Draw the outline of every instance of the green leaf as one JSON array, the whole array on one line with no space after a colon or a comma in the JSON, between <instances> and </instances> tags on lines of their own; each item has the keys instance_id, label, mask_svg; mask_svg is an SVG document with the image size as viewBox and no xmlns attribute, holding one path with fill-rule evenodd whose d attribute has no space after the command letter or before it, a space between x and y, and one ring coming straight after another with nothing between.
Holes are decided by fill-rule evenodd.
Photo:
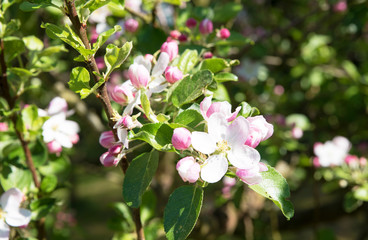
<instances>
[{"instance_id":1,"label":"green leaf","mask_svg":"<svg viewBox=\"0 0 368 240\"><path fill-rule=\"evenodd\" d=\"M41 140L37 139L38 140L34 142L29 145L32 155L32 157L35 167L38 167L43 165L47 160L48 152L46 148L46 147Z\"/></svg>"},{"instance_id":2,"label":"green leaf","mask_svg":"<svg viewBox=\"0 0 368 240\"><path fill-rule=\"evenodd\" d=\"M55 54L62 52L68 52L68 50L63 46L65 45L61 45L57 46L51 46L45 49L41 52L38 55L39 58L45 56L53 56Z\"/></svg>"},{"instance_id":3,"label":"green leaf","mask_svg":"<svg viewBox=\"0 0 368 240\"><path fill-rule=\"evenodd\" d=\"M44 47L44 45L42 41L38 38L32 35L32 36L23 37L23 42L24 40L25 45L29 50L34 51L41 51Z\"/></svg>"},{"instance_id":4,"label":"green leaf","mask_svg":"<svg viewBox=\"0 0 368 240\"><path fill-rule=\"evenodd\" d=\"M90 76L88 70L83 67L75 67L74 69L73 67L70 77L70 79L68 83L71 90L77 93L80 93L81 96L84 96L84 94L86 91L90 92L91 87L89 86Z\"/></svg>"},{"instance_id":5,"label":"green leaf","mask_svg":"<svg viewBox=\"0 0 368 240\"><path fill-rule=\"evenodd\" d=\"M217 5L217 6L214 10L214 16L213 21L215 22L219 22L223 23L235 18L237 15L243 8L242 4L238 3L226 3L228 4L221 5Z\"/></svg>"},{"instance_id":6,"label":"green leaf","mask_svg":"<svg viewBox=\"0 0 368 240\"><path fill-rule=\"evenodd\" d=\"M180 5L184 2L188 2L190 0L164 0L162 1L170 4L179 6Z\"/></svg>"},{"instance_id":7,"label":"green leaf","mask_svg":"<svg viewBox=\"0 0 368 240\"><path fill-rule=\"evenodd\" d=\"M25 47L24 43L20 38L12 36L8 37L5 37L4 40L4 49L5 59L7 63L8 63L16 57L25 51Z\"/></svg>"},{"instance_id":8,"label":"green leaf","mask_svg":"<svg viewBox=\"0 0 368 240\"><path fill-rule=\"evenodd\" d=\"M182 186L177 189L171 194L167 205L164 212L164 228L166 235L169 240L179 240L186 239L194 227L198 218L201 208L203 200L203 189L199 187L193 186Z\"/></svg>"},{"instance_id":9,"label":"green leaf","mask_svg":"<svg viewBox=\"0 0 368 240\"><path fill-rule=\"evenodd\" d=\"M113 70L121 66L121 65L126 59L130 53L132 48L132 42L127 42L120 48L112 44L109 44L106 49L106 53L104 57L104 60L107 67L107 70L106 77L110 75Z\"/></svg>"},{"instance_id":10,"label":"green leaf","mask_svg":"<svg viewBox=\"0 0 368 240\"><path fill-rule=\"evenodd\" d=\"M354 193L352 192L347 192L344 197L344 201L343 206L344 206L344 210L349 213L354 211L355 210L363 204L363 201L359 200L358 199L354 197Z\"/></svg>"},{"instance_id":11,"label":"green leaf","mask_svg":"<svg viewBox=\"0 0 368 240\"><path fill-rule=\"evenodd\" d=\"M219 73L214 76L215 81L219 83L231 81L238 81L238 77L235 75L231 73L223 72Z\"/></svg>"},{"instance_id":12,"label":"green leaf","mask_svg":"<svg viewBox=\"0 0 368 240\"><path fill-rule=\"evenodd\" d=\"M20 77L19 78L23 81L25 81L28 80L32 75L33 77L33 73L30 71L26 69L22 68L12 67L13 68L8 68L8 69L11 73L16 75Z\"/></svg>"},{"instance_id":13,"label":"green leaf","mask_svg":"<svg viewBox=\"0 0 368 240\"><path fill-rule=\"evenodd\" d=\"M61 181L66 180L71 170L71 165L70 161L67 157L62 154L61 156L51 155L49 161L47 161L47 163L43 165L38 168L41 174L45 176L57 176L60 182Z\"/></svg>"},{"instance_id":14,"label":"green leaf","mask_svg":"<svg viewBox=\"0 0 368 240\"><path fill-rule=\"evenodd\" d=\"M368 185L364 185L354 189L353 192L354 197L358 200L367 201L368 201Z\"/></svg>"},{"instance_id":15,"label":"green leaf","mask_svg":"<svg viewBox=\"0 0 368 240\"><path fill-rule=\"evenodd\" d=\"M171 99L175 107L179 107L185 104L189 103L193 101L201 95L202 95L203 91L207 86L211 84L213 80L213 76L211 72L207 70L203 70L198 72L191 76L188 76L182 80L178 82L172 86L173 90L172 89L168 90L173 92L171 94ZM167 97L170 97L170 92L169 92Z\"/></svg>"},{"instance_id":16,"label":"green leaf","mask_svg":"<svg viewBox=\"0 0 368 240\"><path fill-rule=\"evenodd\" d=\"M218 83L217 88L214 92L213 90L213 97L218 100L220 101L224 101L231 102L231 101L230 97L226 88L223 84L219 84Z\"/></svg>"},{"instance_id":17,"label":"green leaf","mask_svg":"<svg viewBox=\"0 0 368 240\"><path fill-rule=\"evenodd\" d=\"M150 119L151 112L152 112L149 99L148 98L146 94L144 89L141 90L141 95L140 97L141 103L144 113L146 116L146 117Z\"/></svg>"},{"instance_id":18,"label":"green leaf","mask_svg":"<svg viewBox=\"0 0 368 240\"><path fill-rule=\"evenodd\" d=\"M127 170L124 180L123 187L123 195L126 202L128 206L136 208L140 207L142 196L150 184L155 173L158 165L159 155L157 151L153 150L148 153L144 153L133 159Z\"/></svg>"},{"instance_id":19,"label":"green leaf","mask_svg":"<svg viewBox=\"0 0 368 240\"><path fill-rule=\"evenodd\" d=\"M53 175L49 175L42 179L41 185L40 187L42 192L49 193L53 191L56 188L57 184L57 177Z\"/></svg>"},{"instance_id":20,"label":"green leaf","mask_svg":"<svg viewBox=\"0 0 368 240\"><path fill-rule=\"evenodd\" d=\"M1 4L2 12L5 13L7 9L8 8L16 2L15 0L2 0Z\"/></svg>"},{"instance_id":21,"label":"green leaf","mask_svg":"<svg viewBox=\"0 0 368 240\"><path fill-rule=\"evenodd\" d=\"M273 201L281 210L285 217L289 220L294 214L294 209L292 203L288 200L287 200L290 196L290 190L287 182L284 177L271 166L267 165L269 171L261 172L263 180L260 184L248 186L252 189L261 195Z\"/></svg>"},{"instance_id":22,"label":"green leaf","mask_svg":"<svg viewBox=\"0 0 368 240\"><path fill-rule=\"evenodd\" d=\"M115 25L114 28L110 29L109 30L104 32L99 35L96 41L97 42L93 44L93 48L94 52L98 52L96 51L107 41L109 37L117 32L122 30L121 26L117 25Z\"/></svg>"},{"instance_id":23,"label":"green leaf","mask_svg":"<svg viewBox=\"0 0 368 240\"><path fill-rule=\"evenodd\" d=\"M150 144L151 146L160 151L174 151L173 147L171 143L171 139L173 134L173 130L168 124L162 123L148 123L150 124L146 124L141 128L140 128L138 133L134 134L134 136L130 139L135 140L141 140L146 142Z\"/></svg>"},{"instance_id":24,"label":"green leaf","mask_svg":"<svg viewBox=\"0 0 368 240\"><path fill-rule=\"evenodd\" d=\"M90 0L88 1L84 4L82 8L87 8L90 10L90 14L91 13L101 7L102 7L110 2L112 0Z\"/></svg>"},{"instance_id":25,"label":"green leaf","mask_svg":"<svg viewBox=\"0 0 368 240\"><path fill-rule=\"evenodd\" d=\"M19 168L12 165L3 165L2 168L0 178L1 185L2 187L5 191L11 188L15 187L19 189L23 192L27 192L34 188L33 180L31 172L28 169L24 168Z\"/></svg>"},{"instance_id":26,"label":"green leaf","mask_svg":"<svg viewBox=\"0 0 368 240\"><path fill-rule=\"evenodd\" d=\"M230 65L225 59L219 58L211 58L209 59L205 59L201 64L200 70L207 69L211 71L211 72L216 73L223 70L223 69L231 67L230 66Z\"/></svg>"},{"instance_id":27,"label":"green leaf","mask_svg":"<svg viewBox=\"0 0 368 240\"><path fill-rule=\"evenodd\" d=\"M34 11L40 8L44 8L53 5L49 2L51 1L45 1L38 3L33 3L26 1L25 1L21 3L19 8L23 11L27 12L32 11Z\"/></svg>"},{"instance_id":28,"label":"green leaf","mask_svg":"<svg viewBox=\"0 0 368 240\"><path fill-rule=\"evenodd\" d=\"M183 73L184 74L188 73L195 65L198 61L198 52L195 50L186 49L181 55L178 62L177 66Z\"/></svg>"},{"instance_id":29,"label":"green leaf","mask_svg":"<svg viewBox=\"0 0 368 240\"><path fill-rule=\"evenodd\" d=\"M202 131L204 130L204 124L199 124L201 123L205 120L204 119L202 115L198 110L192 109L186 109L178 114L174 121L174 123L182 124L187 126L193 129L193 130Z\"/></svg>"},{"instance_id":30,"label":"green leaf","mask_svg":"<svg viewBox=\"0 0 368 240\"><path fill-rule=\"evenodd\" d=\"M34 220L38 220L48 215L53 209L55 205L56 201L56 199L52 198L44 198L33 201L30 205L31 210L32 214L32 217L30 217Z\"/></svg>"},{"instance_id":31,"label":"green leaf","mask_svg":"<svg viewBox=\"0 0 368 240\"><path fill-rule=\"evenodd\" d=\"M6 36L10 36L11 35L15 32L19 30L20 26L20 24L21 24L19 19L12 19L6 24L5 31L4 33L1 33L2 37Z\"/></svg>"},{"instance_id":32,"label":"green leaf","mask_svg":"<svg viewBox=\"0 0 368 240\"><path fill-rule=\"evenodd\" d=\"M257 108L250 106L247 102L243 102L239 105L241 105L241 109L239 113L239 115L240 115L246 118L249 117L257 115L261 114L260 113L260 112Z\"/></svg>"},{"instance_id":33,"label":"green leaf","mask_svg":"<svg viewBox=\"0 0 368 240\"><path fill-rule=\"evenodd\" d=\"M157 203L157 199L153 191L151 190L149 190L145 192L142 197L142 202L140 208L140 210L142 223L145 227L147 225L150 219L152 219L155 215Z\"/></svg>"}]
</instances>

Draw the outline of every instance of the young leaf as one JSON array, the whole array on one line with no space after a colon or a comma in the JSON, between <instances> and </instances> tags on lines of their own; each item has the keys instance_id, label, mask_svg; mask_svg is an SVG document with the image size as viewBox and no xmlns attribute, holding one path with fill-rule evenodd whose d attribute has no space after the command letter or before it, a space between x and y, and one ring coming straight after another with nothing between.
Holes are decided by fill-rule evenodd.
<instances>
[{"instance_id":1,"label":"young leaf","mask_svg":"<svg viewBox=\"0 0 368 240\"><path fill-rule=\"evenodd\" d=\"M86 2L83 6L83 8L87 8L90 10L90 14L91 13L101 7L102 7L110 2L112 0L90 0Z\"/></svg>"},{"instance_id":2,"label":"young leaf","mask_svg":"<svg viewBox=\"0 0 368 240\"><path fill-rule=\"evenodd\" d=\"M107 70L106 77L108 77L114 69L118 68L126 59L130 53L130 52L132 48L132 42L127 42L120 48L112 44L109 44L106 49L106 53L104 57L104 60L107 67Z\"/></svg>"},{"instance_id":3,"label":"young leaf","mask_svg":"<svg viewBox=\"0 0 368 240\"><path fill-rule=\"evenodd\" d=\"M195 50L186 49L180 57L178 62L177 66L183 73L184 74L188 73L195 65L198 61L198 52Z\"/></svg>"},{"instance_id":4,"label":"young leaf","mask_svg":"<svg viewBox=\"0 0 368 240\"><path fill-rule=\"evenodd\" d=\"M269 171L261 172L263 180L260 184L248 186L252 189L261 195L273 201L281 210L285 217L289 220L294 214L294 209L292 203L286 199L290 197L290 190L287 182L284 177L271 166L267 165Z\"/></svg>"},{"instance_id":5,"label":"young leaf","mask_svg":"<svg viewBox=\"0 0 368 240\"><path fill-rule=\"evenodd\" d=\"M0 176L0 182L2 187L5 191L13 187L16 187L25 192L29 191L35 188L33 181L31 172L26 168L19 168L12 165L2 164L2 168Z\"/></svg>"},{"instance_id":6,"label":"young leaf","mask_svg":"<svg viewBox=\"0 0 368 240\"><path fill-rule=\"evenodd\" d=\"M198 72L191 76L187 76L187 77L178 82L178 84L173 86L173 90L170 89L171 93L171 99L175 107L179 107L183 105L191 102L200 96L205 88L213 82L213 77L212 73L208 70L203 70ZM170 96L170 91L167 95Z\"/></svg>"},{"instance_id":7,"label":"young leaf","mask_svg":"<svg viewBox=\"0 0 368 240\"><path fill-rule=\"evenodd\" d=\"M203 189L199 187L195 186L182 186L177 189L171 194L167 205L164 212L164 228L166 235L169 240L181 240L186 238L190 233L194 227L198 218L201 208L203 200Z\"/></svg>"},{"instance_id":8,"label":"young leaf","mask_svg":"<svg viewBox=\"0 0 368 240\"><path fill-rule=\"evenodd\" d=\"M174 123L176 123L186 125L194 130L201 131L203 131L204 125L202 124L200 124L204 119L201 113L198 111L194 109L187 109L178 114L174 121Z\"/></svg>"},{"instance_id":9,"label":"young leaf","mask_svg":"<svg viewBox=\"0 0 368 240\"><path fill-rule=\"evenodd\" d=\"M41 185L40 187L42 192L49 193L53 191L56 188L57 184L57 177L53 175L51 175L44 177L42 180Z\"/></svg>"},{"instance_id":10,"label":"young leaf","mask_svg":"<svg viewBox=\"0 0 368 240\"><path fill-rule=\"evenodd\" d=\"M74 68L73 68L70 76L70 80L68 83L71 90L82 95L82 93L86 92L87 91L89 92L91 88L90 87L89 85L90 77L88 70L82 67L76 67Z\"/></svg>"},{"instance_id":11,"label":"young leaf","mask_svg":"<svg viewBox=\"0 0 368 240\"><path fill-rule=\"evenodd\" d=\"M211 59L206 59L201 63L201 67L199 68L202 70L207 69L214 73L216 73L226 68L230 67L229 63L224 59L220 58L209 58Z\"/></svg>"},{"instance_id":12,"label":"young leaf","mask_svg":"<svg viewBox=\"0 0 368 240\"><path fill-rule=\"evenodd\" d=\"M230 81L238 81L238 77L235 75L231 73L223 72L219 73L214 76L215 81L219 83Z\"/></svg>"},{"instance_id":13,"label":"young leaf","mask_svg":"<svg viewBox=\"0 0 368 240\"><path fill-rule=\"evenodd\" d=\"M28 37L23 37L23 42L24 40L25 45L29 50L34 51L41 51L44 47L44 45L42 41L38 38L34 36L26 36Z\"/></svg>"},{"instance_id":14,"label":"young leaf","mask_svg":"<svg viewBox=\"0 0 368 240\"><path fill-rule=\"evenodd\" d=\"M26 1L25 1L21 3L19 7L22 11L28 12L30 11L34 11L40 8L44 8L49 6L53 6L50 1L42 1L44 2L39 1L39 3L33 3Z\"/></svg>"},{"instance_id":15,"label":"young leaf","mask_svg":"<svg viewBox=\"0 0 368 240\"><path fill-rule=\"evenodd\" d=\"M25 51L25 47L24 43L20 38L12 36L10 36L4 38L4 49L5 59L7 63L9 62L19 55Z\"/></svg>"},{"instance_id":16,"label":"young leaf","mask_svg":"<svg viewBox=\"0 0 368 240\"><path fill-rule=\"evenodd\" d=\"M158 165L159 155L157 151L153 150L148 153L144 153L135 158L132 162L127 170L124 181L123 186L123 194L126 204L131 207L137 208L141 205L142 196L150 184L153 177L156 171Z\"/></svg>"},{"instance_id":17,"label":"young leaf","mask_svg":"<svg viewBox=\"0 0 368 240\"><path fill-rule=\"evenodd\" d=\"M117 25L115 25L114 28L110 29L109 30L102 33L98 36L96 43L93 44L93 48L94 52L98 52L96 51L107 41L109 37L117 32L122 30L121 26Z\"/></svg>"},{"instance_id":18,"label":"young leaf","mask_svg":"<svg viewBox=\"0 0 368 240\"><path fill-rule=\"evenodd\" d=\"M37 200L36 200L31 203L30 206L32 213L32 217L30 217L34 220L38 220L47 215L52 211L55 206L56 200L57 199L51 198L42 198Z\"/></svg>"},{"instance_id":19,"label":"young leaf","mask_svg":"<svg viewBox=\"0 0 368 240\"><path fill-rule=\"evenodd\" d=\"M171 139L173 134L173 130L168 124L162 123L148 123L150 124L146 124L141 128L140 128L139 132L135 134L134 135L131 139L144 141L150 144L151 146L160 151L174 151L174 150L171 143Z\"/></svg>"}]
</instances>

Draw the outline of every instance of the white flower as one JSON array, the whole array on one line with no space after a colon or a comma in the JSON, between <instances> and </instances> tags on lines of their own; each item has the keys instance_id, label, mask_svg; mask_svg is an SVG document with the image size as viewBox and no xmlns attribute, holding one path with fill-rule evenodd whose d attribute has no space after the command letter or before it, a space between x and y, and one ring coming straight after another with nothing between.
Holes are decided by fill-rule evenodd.
<instances>
[{"instance_id":1,"label":"white flower","mask_svg":"<svg viewBox=\"0 0 368 240\"><path fill-rule=\"evenodd\" d=\"M57 142L62 146L67 148L71 148L73 144L73 139L75 135L79 132L79 127L77 123L73 121L67 120L66 119L66 114L61 112L61 113L55 115L50 117L43 125L42 127L43 131L42 134L45 142L47 143L52 141L56 141Z\"/></svg>"},{"instance_id":2,"label":"white flower","mask_svg":"<svg viewBox=\"0 0 368 240\"><path fill-rule=\"evenodd\" d=\"M12 188L7 191L3 193L0 199L0 240L5 240L9 239L10 228L9 226L16 227L27 226L31 219L31 212L26 209L20 208L20 205L23 199L24 195L18 188Z\"/></svg>"},{"instance_id":3,"label":"white flower","mask_svg":"<svg viewBox=\"0 0 368 240\"><path fill-rule=\"evenodd\" d=\"M257 150L243 144L249 135L249 122L243 117L238 117L230 124L228 123L227 118L224 114L217 112L211 115L208 119L208 133L202 132L192 132L192 146L198 151L205 154L213 154L203 163L201 171L201 178L206 181L212 183L219 181L225 174L228 168L228 161L234 166L240 169L252 169L260 160L260 155Z\"/></svg>"},{"instance_id":4,"label":"white flower","mask_svg":"<svg viewBox=\"0 0 368 240\"><path fill-rule=\"evenodd\" d=\"M345 137L337 136L332 141L328 141L324 144L320 143L316 143L314 146L314 152L318 159L319 164L323 167L334 166L338 166L344 163L344 160L348 153L351 147L351 143Z\"/></svg>"}]
</instances>

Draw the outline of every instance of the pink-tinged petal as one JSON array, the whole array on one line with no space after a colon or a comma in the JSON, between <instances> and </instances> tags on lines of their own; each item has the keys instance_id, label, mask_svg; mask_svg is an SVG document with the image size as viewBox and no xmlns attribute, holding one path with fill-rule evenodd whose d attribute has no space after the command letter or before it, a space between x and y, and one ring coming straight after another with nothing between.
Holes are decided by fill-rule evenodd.
<instances>
[{"instance_id":1,"label":"pink-tinged petal","mask_svg":"<svg viewBox=\"0 0 368 240\"><path fill-rule=\"evenodd\" d=\"M259 172L259 168L258 166L250 169L238 169L236 173L237 176L244 182L250 185L253 185L258 184L262 182L262 177Z\"/></svg>"},{"instance_id":2,"label":"pink-tinged petal","mask_svg":"<svg viewBox=\"0 0 368 240\"><path fill-rule=\"evenodd\" d=\"M323 144L320 142L318 142L314 144L313 148L314 154L318 156L318 155L322 154L323 148Z\"/></svg>"},{"instance_id":3,"label":"pink-tinged petal","mask_svg":"<svg viewBox=\"0 0 368 240\"><path fill-rule=\"evenodd\" d=\"M9 238L10 231L10 227L7 225L3 219L0 219L0 240L8 240Z\"/></svg>"},{"instance_id":4,"label":"pink-tinged petal","mask_svg":"<svg viewBox=\"0 0 368 240\"><path fill-rule=\"evenodd\" d=\"M54 137L55 141L56 141L64 147L67 148L71 148L73 145L68 135L64 134L65 133L55 132Z\"/></svg>"},{"instance_id":5,"label":"pink-tinged petal","mask_svg":"<svg viewBox=\"0 0 368 240\"><path fill-rule=\"evenodd\" d=\"M211 115L211 116L208 120L208 133L211 135L215 142L218 142L226 139L226 135L228 126L228 123L225 116L221 113L215 113Z\"/></svg>"},{"instance_id":6,"label":"pink-tinged petal","mask_svg":"<svg viewBox=\"0 0 368 240\"><path fill-rule=\"evenodd\" d=\"M152 72L152 76L154 76L154 77L162 75L167 67L169 63L170 59L169 55L165 52L162 52L159 57L156 64L153 69Z\"/></svg>"},{"instance_id":7,"label":"pink-tinged petal","mask_svg":"<svg viewBox=\"0 0 368 240\"><path fill-rule=\"evenodd\" d=\"M242 169L248 169L252 168L258 164L260 160L260 155L258 151L253 148L250 147L245 145L236 145L234 148L233 146L229 152L228 150L227 156L231 164L236 167Z\"/></svg>"},{"instance_id":8,"label":"pink-tinged petal","mask_svg":"<svg viewBox=\"0 0 368 240\"><path fill-rule=\"evenodd\" d=\"M159 93L163 91L167 88L168 84L163 76L156 76L153 81L150 82L148 86L149 88L147 92L147 96L150 97L152 93Z\"/></svg>"},{"instance_id":9,"label":"pink-tinged petal","mask_svg":"<svg viewBox=\"0 0 368 240\"><path fill-rule=\"evenodd\" d=\"M106 152L100 156L100 160L101 164L105 166L106 167L116 166L119 162L121 160L112 154L108 152Z\"/></svg>"},{"instance_id":10,"label":"pink-tinged petal","mask_svg":"<svg viewBox=\"0 0 368 240\"><path fill-rule=\"evenodd\" d=\"M177 163L176 168L180 176L183 180L184 182L189 181L187 182L193 183L197 181L199 177L200 167L200 166L195 160L193 157L186 157L182 159Z\"/></svg>"},{"instance_id":11,"label":"pink-tinged petal","mask_svg":"<svg viewBox=\"0 0 368 240\"><path fill-rule=\"evenodd\" d=\"M60 153L62 151L62 147L61 144L60 144L56 141L52 141L48 143L47 142L47 147L49 152L52 153Z\"/></svg>"},{"instance_id":12,"label":"pink-tinged petal","mask_svg":"<svg viewBox=\"0 0 368 240\"><path fill-rule=\"evenodd\" d=\"M321 167L321 165L318 157L314 157L313 160L313 166L317 168Z\"/></svg>"},{"instance_id":13,"label":"pink-tinged petal","mask_svg":"<svg viewBox=\"0 0 368 240\"><path fill-rule=\"evenodd\" d=\"M80 131L79 125L75 122L70 120L66 120L61 124L60 128L61 132L62 132L68 135L73 135L78 132Z\"/></svg>"},{"instance_id":14,"label":"pink-tinged petal","mask_svg":"<svg viewBox=\"0 0 368 240\"><path fill-rule=\"evenodd\" d=\"M225 157L224 157L220 155L212 155L206 160L202 166L201 173L201 178L205 181L210 183L214 183L219 181L226 174L228 167L228 163Z\"/></svg>"},{"instance_id":15,"label":"pink-tinged petal","mask_svg":"<svg viewBox=\"0 0 368 240\"><path fill-rule=\"evenodd\" d=\"M237 118L227 127L226 132L226 141L227 139L229 145L231 146L240 145L244 144L248 136L249 132L249 124L247 120L243 117L241 116Z\"/></svg>"},{"instance_id":16,"label":"pink-tinged petal","mask_svg":"<svg viewBox=\"0 0 368 240\"><path fill-rule=\"evenodd\" d=\"M31 211L21 208L15 211L11 211L7 212L5 219L6 222L9 226L18 227L26 225L30 222L31 218Z\"/></svg>"},{"instance_id":17,"label":"pink-tinged petal","mask_svg":"<svg viewBox=\"0 0 368 240\"><path fill-rule=\"evenodd\" d=\"M205 154L209 154L213 153L216 149L216 143L213 138L209 134L202 132L193 132L192 135L191 140L193 148L198 151Z\"/></svg>"},{"instance_id":18,"label":"pink-tinged petal","mask_svg":"<svg viewBox=\"0 0 368 240\"><path fill-rule=\"evenodd\" d=\"M150 61L141 55L140 55L136 57L135 56L134 63L141 65L142 65L146 68L149 73L151 69L151 61Z\"/></svg>"},{"instance_id":19,"label":"pink-tinged petal","mask_svg":"<svg viewBox=\"0 0 368 240\"><path fill-rule=\"evenodd\" d=\"M66 100L60 97L54 97L50 102L48 108L48 113L49 115L53 115L62 112L67 112L68 108L68 106Z\"/></svg>"},{"instance_id":20,"label":"pink-tinged petal","mask_svg":"<svg viewBox=\"0 0 368 240\"><path fill-rule=\"evenodd\" d=\"M129 78L131 81L134 87L138 89L147 86L150 80L150 74L146 67L143 65L134 63L129 67L128 74Z\"/></svg>"},{"instance_id":21,"label":"pink-tinged petal","mask_svg":"<svg viewBox=\"0 0 368 240\"><path fill-rule=\"evenodd\" d=\"M18 211L16 210L18 210L21 203L23 201L24 195L18 188L11 188L5 192L1 195L0 202L1 209L6 212Z\"/></svg>"},{"instance_id":22,"label":"pink-tinged petal","mask_svg":"<svg viewBox=\"0 0 368 240\"><path fill-rule=\"evenodd\" d=\"M225 101L223 102L213 102L210 106L207 112L207 117L209 117L214 113L219 112L217 113L221 113L227 117L231 115L231 104Z\"/></svg>"},{"instance_id":23,"label":"pink-tinged petal","mask_svg":"<svg viewBox=\"0 0 368 240\"><path fill-rule=\"evenodd\" d=\"M252 127L249 129L249 133L247 138L244 144L249 146L253 148L256 148L262 140L262 132L261 130L257 128Z\"/></svg>"},{"instance_id":24,"label":"pink-tinged petal","mask_svg":"<svg viewBox=\"0 0 368 240\"><path fill-rule=\"evenodd\" d=\"M267 165L261 162L258 163L259 168L259 172L261 172L268 171L268 169Z\"/></svg>"},{"instance_id":25,"label":"pink-tinged petal","mask_svg":"<svg viewBox=\"0 0 368 240\"><path fill-rule=\"evenodd\" d=\"M207 119L207 112L211 105L212 97L212 96L208 97L205 97L200 104L200 110L204 119Z\"/></svg>"},{"instance_id":26,"label":"pink-tinged petal","mask_svg":"<svg viewBox=\"0 0 368 240\"><path fill-rule=\"evenodd\" d=\"M124 146L124 148L129 148L128 144L129 142L128 137L128 133L127 129L120 127L117 130L117 134L119 139L119 143L120 141Z\"/></svg>"},{"instance_id":27,"label":"pink-tinged petal","mask_svg":"<svg viewBox=\"0 0 368 240\"><path fill-rule=\"evenodd\" d=\"M172 139L172 143L175 148L179 150L184 150L188 148L191 144L191 132L185 128L175 128L173 134Z\"/></svg>"},{"instance_id":28,"label":"pink-tinged petal","mask_svg":"<svg viewBox=\"0 0 368 240\"><path fill-rule=\"evenodd\" d=\"M114 135L112 131L105 131L103 132L102 132L99 138L99 141L100 145L104 147L104 148L108 148L112 147L115 143L115 140Z\"/></svg>"},{"instance_id":29,"label":"pink-tinged petal","mask_svg":"<svg viewBox=\"0 0 368 240\"><path fill-rule=\"evenodd\" d=\"M349 152L350 148L351 148L351 144L349 140L346 138L341 136L337 136L332 140L335 145L339 147L342 151L347 152L345 153Z\"/></svg>"},{"instance_id":30,"label":"pink-tinged petal","mask_svg":"<svg viewBox=\"0 0 368 240\"><path fill-rule=\"evenodd\" d=\"M125 108L123 112L123 115L131 115L133 112L134 107L140 104L140 99L141 93L142 92L138 91L135 96L132 102L129 103Z\"/></svg>"},{"instance_id":31,"label":"pink-tinged petal","mask_svg":"<svg viewBox=\"0 0 368 240\"><path fill-rule=\"evenodd\" d=\"M231 116L227 118L229 119L227 119L229 123L230 122L233 121L237 116L239 112L241 109L240 105L239 107L237 107L235 111L230 115Z\"/></svg>"}]
</instances>

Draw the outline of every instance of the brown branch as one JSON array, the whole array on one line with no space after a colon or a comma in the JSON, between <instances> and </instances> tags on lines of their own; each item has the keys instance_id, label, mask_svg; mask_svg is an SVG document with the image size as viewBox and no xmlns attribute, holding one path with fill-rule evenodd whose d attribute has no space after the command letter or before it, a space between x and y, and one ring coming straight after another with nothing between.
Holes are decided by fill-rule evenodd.
<instances>
[{"instance_id":1,"label":"brown branch","mask_svg":"<svg viewBox=\"0 0 368 240\"><path fill-rule=\"evenodd\" d=\"M74 0L64 0L65 4L67 8L67 15L71 21L75 30L80 38L87 49L91 49L91 45L87 36L86 25L87 24L81 23L76 11ZM106 84L104 83L97 89L98 93L97 97L103 105L104 110L107 115L109 123L109 126L113 132L116 140L118 140L117 134L117 130L112 127L115 125L114 114L107 92ZM133 208L133 217L136 228L137 238L139 240L145 240L140 216L140 208ZM96 72L99 76L100 72L96 63L95 59L92 55L87 62L89 69L92 73L95 82L99 81L98 77L92 72ZM128 167L129 163L126 157L123 157L120 163L124 173L125 174Z\"/></svg>"}]
</instances>

